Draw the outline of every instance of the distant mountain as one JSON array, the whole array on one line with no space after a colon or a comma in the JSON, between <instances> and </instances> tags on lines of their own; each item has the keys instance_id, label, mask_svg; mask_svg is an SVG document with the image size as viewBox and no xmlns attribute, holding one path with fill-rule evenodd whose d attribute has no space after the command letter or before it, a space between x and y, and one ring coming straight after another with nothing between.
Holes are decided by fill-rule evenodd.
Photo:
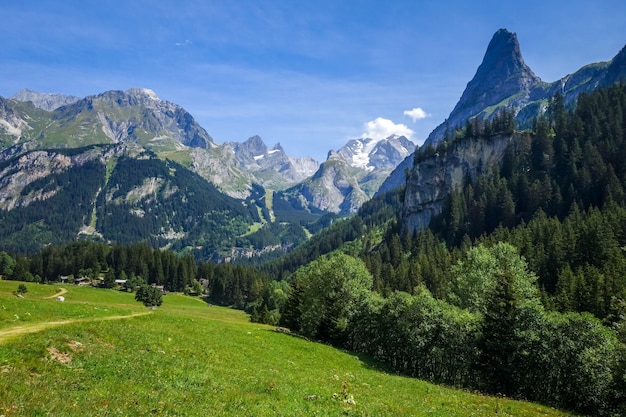
<instances>
[{"instance_id":1,"label":"distant mountain","mask_svg":"<svg viewBox=\"0 0 626 417\"><path fill-rule=\"evenodd\" d=\"M310 178L295 186L275 195L275 199L282 199L295 209L313 212L330 212L340 214L354 213L366 201L373 196L385 179L394 168L415 150L415 144L403 136L393 135L385 139L377 140L369 138L353 139L338 150L329 152L327 161L321 164L318 171Z\"/></svg>"},{"instance_id":2,"label":"distant mountain","mask_svg":"<svg viewBox=\"0 0 626 417\"><path fill-rule=\"evenodd\" d=\"M359 172L352 167L337 153L331 151L327 160L320 167L314 175L295 186L282 192L276 193L274 198L286 201L293 209L320 214L327 212L345 214L355 212L369 197L361 188L357 178ZM280 205L274 201L275 206Z\"/></svg>"},{"instance_id":3,"label":"distant mountain","mask_svg":"<svg viewBox=\"0 0 626 417\"><path fill-rule=\"evenodd\" d=\"M337 154L352 166L356 168L361 168L370 171L382 169L393 169L405 158L415 150L415 144L403 136L393 135L385 139L377 140L369 138L357 139L353 139L337 151Z\"/></svg>"},{"instance_id":4,"label":"distant mountain","mask_svg":"<svg viewBox=\"0 0 626 417\"><path fill-rule=\"evenodd\" d=\"M7 147L17 143L32 142L31 146L43 149L80 147L97 144L128 143L138 143L163 158L172 159L190 168L231 196L244 199L251 195L253 184L257 183L270 188L281 189L291 186L312 175L320 165L311 159L287 158L280 145L269 151L259 137L252 138L243 144L230 143L216 144L208 133L182 107L160 99L151 89L133 88L126 91L108 91L98 95L83 98L39 93L28 90L22 91L9 100L0 98L0 143Z\"/></svg>"},{"instance_id":5,"label":"distant mountain","mask_svg":"<svg viewBox=\"0 0 626 417\"><path fill-rule=\"evenodd\" d=\"M287 156L280 144L276 144L272 149L268 149L262 139L258 136L254 136L242 143L230 143L234 151L235 157L241 166L247 171L251 172L261 185L274 189L283 189L290 185L297 183L313 175L319 167L319 163L310 158L291 158Z\"/></svg>"},{"instance_id":6,"label":"distant mountain","mask_svg":"<svg viewBox=\"0 0 626 417\"><path fill-rule=\"evenodd\" d=\"M175 148L181 145L192 147L209 148L216 146L213 140L203 128L199 126L192 116L180 106L159 99L153 91L146 89L135 88L125 91L109 91L96 96L90 96L77 100L71 99L70 103L56 108L51 111L37 112L41 107L29 98L47 96L32 92L19 94L17 100L4 100L5 106L9 108L21 122L19 130L4 129L4 132L0 131L0 138L13 143L34 140L41 147L69 148L98 144L107 144L127 142L136 142L154 150ZM23 106L19 103L31 103L34 107Z\"/></svg>"},{"instance_id":7,"label":"distant mountain","mask_svg":"<svg viewBox=\"0 0 626 417\"><path fill-rule=\"evenodd\" d=\"M51 111L63 106L75 103L81 99L78 97L62 94L40 93L27 89L23 89L11 97L12 100L24 102L31 102L36 107L47 111Z\"/></svg>"},{"instance_id":8,"label":"distant mountain","mask_svg":"<svg viewBox=\"0 0 626 417\"><path fill-rule=\"evenodd\" d=\"M153 152L161 158L174 160L195 172L216 186L223 192L234 198L245 199L256 193L255 186L259 185L271 192L292 188L288 195L294 196L297 188L305 180L309 186L334 172L339 176L336 181L324 182L342 184L347 180L355 186L347 194L341 193L340 200L330 205L323 203L325 196L297 197L309 202L304 206L323 212L348 213L354 211L366 197L371 197L394 167L415 149L415 145L405 137L393 136L383 140L363 139L352 140L336 152L336 157L346 162L345 169L337 167L334 161L330 170L311 158L294 158L287 155L279 143L269 149L259 136L253 136L243 142L215 143L209 134L182 107L160 99L154 91L143 88L132 88L125 91L108 91L98 95L81 98L23 90L11 99L0 99L0 149L27 142L29 149L57 149L123 143L135 143ZM323 194L338 196L335 190L327 189L320 183L312 188Z\"/></svg>"}]
</instances>

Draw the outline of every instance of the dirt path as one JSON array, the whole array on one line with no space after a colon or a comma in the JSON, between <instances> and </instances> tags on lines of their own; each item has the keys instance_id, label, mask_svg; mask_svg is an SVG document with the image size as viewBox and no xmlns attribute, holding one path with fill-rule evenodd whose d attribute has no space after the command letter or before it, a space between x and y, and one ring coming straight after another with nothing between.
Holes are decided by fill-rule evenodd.
<instances>
[{"instance_id":1,"label":"dirt path","mask_svg":"<svg viewBox=\"0 0 626 417\"><path fill-rule=\"evenodd\" d=\"M74 323L98 321L104 321L117 320L136 317L151 314L151 312L146 312L135 313L128 315L123 315L99 317L84 319L73 319L58 321L35 323L30 325L18 326L0 331L0 343L6 342L7 340L27 334L34 333L44 330L51 327Z\"/></svg>"},{"instance_id":2,"label":"dirt path","mask_svg":"<svg viewBox=\"0 0 626 417\"><path fill-rule=\"evenodd\" d=\"M60 288L58 292L50 296L44 298L48 299L55 298L62 295L66 294L68 291L68 290L64 288Z\"/></svg>"}]
</instances>

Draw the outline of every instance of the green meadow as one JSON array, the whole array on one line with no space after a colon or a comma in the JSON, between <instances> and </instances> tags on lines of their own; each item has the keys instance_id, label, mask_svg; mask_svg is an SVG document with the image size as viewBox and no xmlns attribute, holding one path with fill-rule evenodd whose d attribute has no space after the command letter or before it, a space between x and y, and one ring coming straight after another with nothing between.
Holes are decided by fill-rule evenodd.
<instances>
[{"instance_id":1,"label":"green meadow","mask_svg":"<svg viewBox=\"0 0 626 417\"><path fill-rule=\"evenodd\" d=\"M239 311L209 305L199 299L176 294L164 295L163 306L151 311L134 300L133 294L85 287L26 284L28 291L21 299L14 294L20 282L0 281L0 416L367 416L564 416L568 413L530 403L480 395L389 374L375 363L347 352L287 334L276 332L274 328L249 322L248 316ZM61 302L54 297L61 292L65 300Z\"/></svg>"}]
</instances>

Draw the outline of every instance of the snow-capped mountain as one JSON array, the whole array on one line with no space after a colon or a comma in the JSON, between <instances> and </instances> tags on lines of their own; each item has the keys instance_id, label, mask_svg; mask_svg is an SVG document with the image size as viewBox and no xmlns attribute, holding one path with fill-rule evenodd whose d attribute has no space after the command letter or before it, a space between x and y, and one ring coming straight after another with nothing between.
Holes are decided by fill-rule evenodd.
<instances>
[{"instance_id":1,"label":"snow-capped mountain","mask_svg":"<svg viewBox=\"0 0 626 417\"><path fill-rule=\"evenodd\" d=\"M372 171L380 169L393 169L416 149L416 145L404 136L392 135L385 139L377 139L368 138L352 139L344 146L337 151L340 156L353 167Z\"/></svg>"},{"instance_id":2,"label":"snow-capped mountain","mask_svg":"<svg viewBox=\"0 0 626 417\"><path fill-rule=\"evenodd\" d=\"M404 136L393 135L387 138L378 140L369 138L353 139L337 151L330 151L326 160L312 177L278 195L278 197L296 209L314 212L319 211L327 211L344 214L355 212L368 198L372 197L392 170L408 156L414 152L416 145Z\"/></svg>"}]
</instances>

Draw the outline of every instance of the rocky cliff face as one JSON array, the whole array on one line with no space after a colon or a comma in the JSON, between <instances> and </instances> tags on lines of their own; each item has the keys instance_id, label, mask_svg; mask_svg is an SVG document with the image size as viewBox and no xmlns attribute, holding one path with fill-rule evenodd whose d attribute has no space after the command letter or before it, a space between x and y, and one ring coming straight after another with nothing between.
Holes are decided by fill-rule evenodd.
<instances>
[{"instance_id":1,"label":"rocky cliff face","mask_svg":"<svg viewBox=\"0 0 626 417\"><path fill-rule=\"evenodd\" d=\"M465 140L458 142L441 154L437 153L429 158L416 164L406 181L406 189L402 215L403 230L411 232L427 227L433 217L441 213L444 201L451 191L462 185L464 180L468 178L475 179L478 174L485 172L490 168L498 165L501 161L507 146L510 142L516 140L516 136L497 136L489 139L473 140Z\"/></svg>"}]
</instances>

